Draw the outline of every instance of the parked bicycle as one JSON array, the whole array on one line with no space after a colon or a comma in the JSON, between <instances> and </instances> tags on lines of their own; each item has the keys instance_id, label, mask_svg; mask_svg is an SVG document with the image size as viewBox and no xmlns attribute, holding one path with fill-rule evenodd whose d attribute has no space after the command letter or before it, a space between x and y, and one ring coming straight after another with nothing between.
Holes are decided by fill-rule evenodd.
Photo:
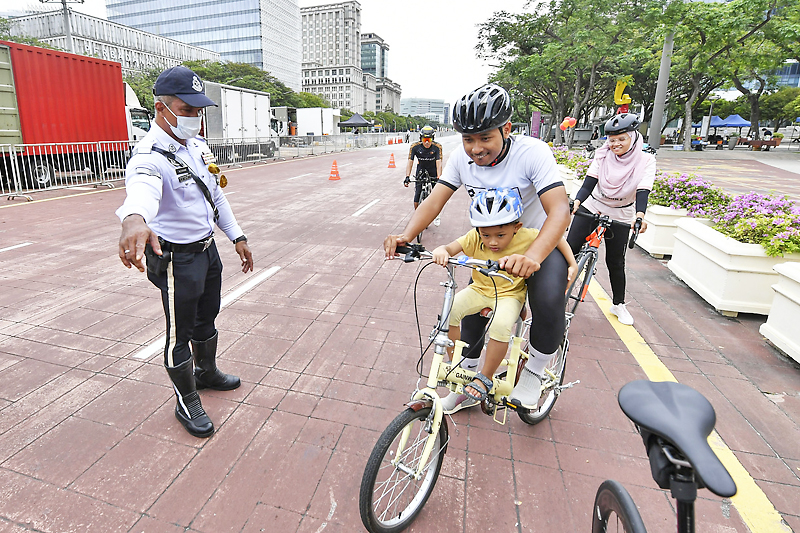
<instances>
[{"instance_id":1,"label":"parked bicycle","mask_svg":"<svg viewBox=\"0 0 800 533\"><path fill-rule=\"evenodd\" d=\"M431 193L433 188L437 181L437 177L431 177L427 169L418 169L416 180L408 180L409 183L421 183L422 185L419 201L420 205ZM440 217L438 214L434 221L434 226L439 226L440 221ZM423 230L417 235L416 239L418 243L421 243Z\"/></svg>"},{"instance_id":2,"label":"parked bicycle","mask_svg":"<svg viewBox=\"0 0 800 533\"><path fill-rule=\"evenodd\" d=\"M628 383L619 390L618 399L621 409L636 425L646 449L654 479L660 488L670 490L677 503L677 533L693 533L695 524L694 507L698 488L706 488L718 496L728 499L737 493L736 484L706 440L714 427L716 419L714 409L704 396L688 386L673 382L655 382L640 380ZM596 494L593 514L592 533L604 533L610 530L631 533L646 533L646 529L634 502L625 488L616 481L606 480L600 486Z\"/></svg>"},{"instance_id":3,"label":"parked bicycle","mask_svg":"<svg viewBox=\"0 0 800 533\"><path fill-rule=\"evenodd\" d=\"M626 233L630 230L630 225L611 220L607 215L590 214L577 211L574 216L591 217L597 225L594 231L586 238L586 242L576 255L576 261L578 265L578 271L574 279L570 284L566 293L566 311L573 316L579 303L584 301L587 292L592 278L596 273L596 267L599 256L599 247L607 231L614 228ZM633 248L642 226L642 218L637 218L634 224L634 230L630 238L628 248ZM570 211L573 207L573 201L570 201Z\"/></svg>"},{"instance_id":4,"label":"parked bicycle","mask_svg":"<svg viewBox=\"0 0 800 533\"><path fill-rule=\"evenodd\" d=\"M362 479L359 498L359 507L363 525L372 533L392 533L402 531L414 520L429 498L439 475L449 439L448 427L436 388L442 386L461 394L464 386L472 382L477 372L461 368L462 352L467 345L462 341L451 341L448 337L450 312L457 286L454 275L455 267L465 267L477 270L486 276L507 278L496 262L460 256L449 259L446 269L447 281L443 282L444 295L441 313L430 335L428 347L422 350L417 371L427 381L421 389L419 382L406 409L392 421L379 438L368 460ZM500 365L505 371L494 376L487 400L481 403L482 410L500 424L506 424L508 409L514 409L525 423L536 424L548 415L561 391L577 383L563 384L568 346L568 319L562 349L545 370L542 387L543 391L537 409L532 411L521 409L507 400L528 357L526 337L531 321L519 319L512 335L509 352ZM432 258L422 245L409 245L396 248L407 263ZM428 376L422 374L423 357L432 345L434 352ZM452 360L446 363L447 348L454 346Z\"/></svg>"}]
</instances>

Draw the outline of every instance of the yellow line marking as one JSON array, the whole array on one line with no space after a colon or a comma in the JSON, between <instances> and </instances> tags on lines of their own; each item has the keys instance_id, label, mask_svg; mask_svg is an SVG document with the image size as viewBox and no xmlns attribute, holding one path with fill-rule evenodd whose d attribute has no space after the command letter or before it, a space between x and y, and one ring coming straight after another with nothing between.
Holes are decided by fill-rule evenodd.
<instances>
[{"instance_id":1,"label":"yellow line marking","mask_svg":"<svg viewBox=\"0 0 800 533\"><path fill-rule=\"evenodd\" d=\"M708 437L708 442L736 483L737 493L731 500L750 531L756 533L773 533L780 532L791 533L791 529L784 523L781 516L764 493L720 437L715 429ZM590 285L589 291L613 328L651 381L678 381L639 334L634 327L621 324L610 312L611 301L608 295L594 278Z\"/></svg>"}]
</instances>

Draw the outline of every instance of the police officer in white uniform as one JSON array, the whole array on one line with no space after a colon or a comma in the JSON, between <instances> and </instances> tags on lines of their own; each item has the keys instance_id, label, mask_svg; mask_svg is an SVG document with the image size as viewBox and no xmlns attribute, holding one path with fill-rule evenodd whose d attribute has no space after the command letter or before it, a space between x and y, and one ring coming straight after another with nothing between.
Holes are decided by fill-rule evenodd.
<instances>
[{"instance_id":1,"label":"police officer in white uniform","mask_svg":"<svg viewBox=\"0 0 800 533\"><path fill-rule=\"evenodd\" d=\"M239 226L223 193L217 168L208 166L215 159L204 140L198 137L204 108L216 104L205 95L203 82L188 67L176 66L161 73L154 86L156 116L153 127L137 145L126 169L127 200L116 212L123 225L119 244L119 257L126 267L136 266L143 273L145 256L148 279L161 290L167 330L164 360L177 397L176 417L191 435L208 438L215 430L202 406L196 389L233 390L241 385L238 377L222 373L216 366L217 332L214 323L220 309L222 264L215 244L214 231L215 225L232 241L241 260L243 272L252 271L253 261L246 237Z\"/></svg>"}]
</instances>

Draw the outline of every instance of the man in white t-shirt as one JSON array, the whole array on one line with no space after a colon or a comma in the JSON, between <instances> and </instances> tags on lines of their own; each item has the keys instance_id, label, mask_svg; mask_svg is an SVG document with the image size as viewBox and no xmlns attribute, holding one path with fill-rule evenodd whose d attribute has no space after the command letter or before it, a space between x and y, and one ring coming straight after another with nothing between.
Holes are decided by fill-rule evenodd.
<instances>
[{"instance_id":1,"label":"man in white t-shirt","mask_svg":"<svg viewBox=\"0 0 800 533\"><path fill-rule=\"evenodd\" d=\"M567 280L567 260L555 248L570 222L569 204L565 189L559 177L555 159L548 145L535 138L511 135L511 100L504 88L489 83L462 97L453 108L454 128L461 133L464 150L456 150L451 156L442 175L427 200L420 205L401 234L389 236L383 241L387 260L396 257L395 247L408 242L433 221L456 190L463 185L471 196L484 189L512 188L518 191L523 201L523 226L540 230L539 236L525 253L512 255L501 261L501 266L514 275L528 278L528 297L533 319L530 335L530 358L509 400L527 408L535 408L541 393L541 375L547 365L560 348L565 325L564 302ZM476 368L483 344L482 339L486 318L474 315L462 320L462 339L470 345L463 367L472 371ZM449 413L478 404L462 395L450 394L443 402L445 412Z\"/></svg>"}]
</instances>

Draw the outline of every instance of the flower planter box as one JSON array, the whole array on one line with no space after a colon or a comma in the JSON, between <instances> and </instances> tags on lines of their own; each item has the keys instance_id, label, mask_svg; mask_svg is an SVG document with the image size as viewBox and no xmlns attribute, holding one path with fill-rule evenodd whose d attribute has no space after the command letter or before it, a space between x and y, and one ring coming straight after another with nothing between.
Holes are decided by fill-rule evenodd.
<instances>
[{"instance_id":1,"label":"flower planter box","mask_svg":"<svg viewBox=\"0 0 800 533\"><path fill-rule=\"evenodd\" d=\"M740 243L712 229L710 220L683 218L677 221L673 254L667 267L699 295L725 316L736 316L740 312L768 315L773 301L772 284L778 282L778 274L772 269L776 264L800 260L800 254L791 254L785 257L768 257L760 245Z\"/></svg>"},{"instance_id":2,"label":"flower planter box","mask_svg":"<svg viewBox=\"0 0 800 533\"><path fill-rule=\"evenodd\" d=\"M576 191L574 182L576 175L575 171L571 169L565 165L561 164L557 164L559 175L561 179L565 186L568 196L572 197Z\"/></svg>"},{"instance_id":3,"label":"flower planter box","mask_svg":"<svg viewBox=\"0 0 800 533\"><path fill-rule=\"evenodd\" d=\"M794 360L800 363L800 337L797 332L798 324L800 324L800 263L794 262L776 264L774 269L778 274L778 282L771 286L775 293L772 306L766 323L761 326L759 331L778 348Z\"/></svg>"},{"instance_id":4,"label":"flower planter box","mask_svg":"<svg viewBox=\"0 0 800 533\"><path fill-rule=\"evenodd\" d=\"M652 205L647 208L644 219L647 224L647 228L646 232L640 234L636 241L637 245L654 257L658 258L662 258L666 255L672 255L675 242L676 223L679 219L687 216L687 209L675 209L668 207L656 205Z\"/></svg>"}]
</instances>

